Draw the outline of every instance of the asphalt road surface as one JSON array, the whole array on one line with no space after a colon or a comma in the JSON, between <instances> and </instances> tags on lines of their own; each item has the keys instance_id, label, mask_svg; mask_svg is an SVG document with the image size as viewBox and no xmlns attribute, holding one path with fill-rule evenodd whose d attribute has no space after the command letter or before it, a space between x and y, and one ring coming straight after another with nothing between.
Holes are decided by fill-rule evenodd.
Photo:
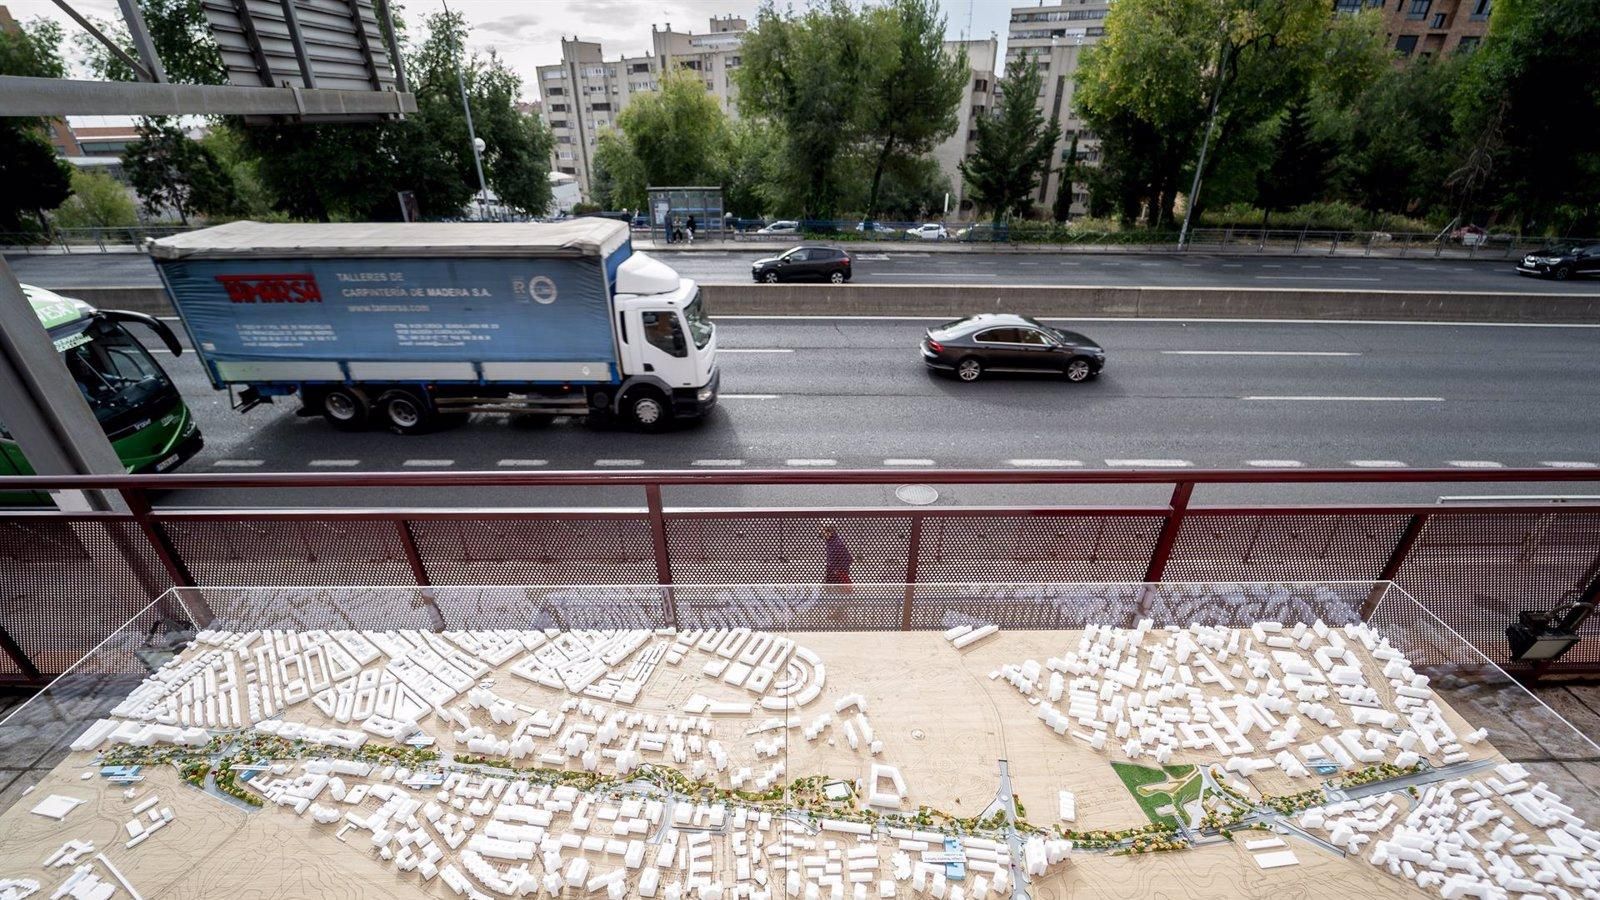
<instances>
[{"instance_id":1,"label":"asphalt road surface","mask_svg":"<svg viewBox=\"0 0 1600 900\"><path fill-rule=\"evenodd\" d=\"M1012 254L911 251L853 253L855 282L943 285L1053 285L1191 287L1238 287L1600 294L1600 278L1559 282L1518 276L1511 261L1483 261L1342 257L1076 253L1072 254ZM6 258L20 281L48 288L160 285L150 259L135 253L90 254L14 256ZM706 283L744 283L750 280L749 262L767 253L750 250L665 251L659 255L684 275Z\"/></svg>"},{"instance_id":2,"label":"asphalt road surface","mask_svg":"<svg viewBox=\"0 0 1600 900\"><path fill-rule=\"evenodd\" d=\"M963 384L925 371L916 346L927 320L810 320L730 317L719 320L723 399L708 420L661 434L640 434L576 419L538 427L513 418L481 416L456 429L423 436L335 432L319 418L298 417L294 400L240 414L230 409L226 393L213 391L193 355L160 357L194 409L206 437L207 448L184 468L188 472L501 470L886 467L905 471L905 483L936 481L928 468L1147 468L1405 468L1592 467L1600 465L1600 357L1594 350L1597 327L1089 321L1063 322L1096 338L1109 350L1108 368L1097 380L1075 385L1053 377L1020 377ZM638 488L508 491L346 490L228 497L193 491L171 492L161 502L172 505L230 502L282 505L642 505ZM1196 501L1313 502L1360 499L1433 502L1443 495L1504 494L1523 496L1600 494L1600 483L1498 485L1305 486L1201 489ZM879 488L668 488L669 505L898 504L891 485ZM939 503L1165 502L1164 488L939 486Z\"/></svg>"}]
</instances>

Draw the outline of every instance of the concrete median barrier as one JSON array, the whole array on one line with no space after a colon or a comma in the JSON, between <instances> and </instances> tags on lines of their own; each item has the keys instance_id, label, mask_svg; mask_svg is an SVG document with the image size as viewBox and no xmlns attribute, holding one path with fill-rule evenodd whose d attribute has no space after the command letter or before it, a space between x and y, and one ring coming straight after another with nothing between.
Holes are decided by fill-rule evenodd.
<instances>
[{"instance_id":1,"label":"concrete median barrier","mask_svg":"<svg viewBox=\"0 0 1600 900\"><path fill-rule=\"evenodd\" d=\"M993 311L1020 312L1042 317L1302 319L1600 324L1600 295L1583 295L1253 288L1217 288L904 285L884 284L816 285L705 284L703 290L713 315L905 316L960 316ZM56 288L100 308L122 308L157 315L172 315L173 309L161 287Z\"/></svg>"}]
</instances>

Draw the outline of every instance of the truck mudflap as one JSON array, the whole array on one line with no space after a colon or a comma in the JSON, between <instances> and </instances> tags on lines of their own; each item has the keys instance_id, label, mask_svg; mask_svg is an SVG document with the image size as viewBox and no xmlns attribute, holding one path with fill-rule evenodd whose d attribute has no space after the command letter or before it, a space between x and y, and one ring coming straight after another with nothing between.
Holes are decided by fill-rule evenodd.
<instances>
[{"instance_id":1,"label":"truck mudflap","mask_svg":"<svg viewBox=\"0 0 1600 900\"><path fill-rule=\"evenodd\" d=\"M704 416L715 406L720 393L720 368L713 367L710 379L707 384L699 388L674 388L673 393L673 412L676 417L691 418Z\"/></svg>"}]
</instances>

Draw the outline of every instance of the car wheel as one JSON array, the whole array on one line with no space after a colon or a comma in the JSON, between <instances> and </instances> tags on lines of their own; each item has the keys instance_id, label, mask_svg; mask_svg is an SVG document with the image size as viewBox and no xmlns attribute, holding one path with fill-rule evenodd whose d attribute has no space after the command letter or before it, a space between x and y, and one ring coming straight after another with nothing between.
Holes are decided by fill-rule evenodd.
<instances>
[{"instance_id":1,"label":"car wheel","mask_svg":"<svg viewBox=\"0 0 1600 900\"><path fill-rule=\"evenodd\" d=\"M671 418L671 412L664 397L656 390L649 388L637 388L629 393L623 400L623 412L631 424L644 431L658 431L665 427Z\"/></svg>"},{"instance_id":2,"label":"car wheel","mask_svg":"<svg viewBox=\"0 0 1600 900\"><path fill-rule=\"evenodd\" d=\"M965 382L973 382L979 380L982 375L982 364L976 357L967 357L958 362L956 369L957 378Z\"/></svg>"},{"instance_id":3,"label":"car wheel","mask_svg":"<svg viewBox=\"0 0 1600 900\"><path fill-rule=\"evenodd\" d=\"M830 274L829 281L834 284L841 284L846 280L845 273L841 270L836 270Z\"/></svg>"},{"instance_id":4,"label":"car wheel","mask_svg":"<svg viewBox=\"0 0 1600 900\"><path fill-rule=\"evenodd\" d=\"M1567 266L1562 266L1555 269L1553 273L1554 279L1560 281L1568 280L1571 274L1571 267Z\"/></svg>"},{"instance_id":5,"label":"car wheel","mask_svg":"<svg viewBox=\"0 0 1600 900\"><path fill-rule=\"evenodd\" d=\"M318 410L325 420L336 430L353 432L365 430L371 414L371 406L364 395L350 388L336 387L324 392L317 402Z\"/></svg>"},{"instance_id":6,"label":"car wheel","mask_svg":"<svg viewBox=\"0 0 1600 900\"><path fill-rule=\"evenodd\" d=\"M420 434L430 430L437 424L434 413L424 401L411 392L396 390L385 394L379 401L379 407L384 423L392 433L403 435L411 435Z\"/></svg>"},{"instance_id":7,"label":"car wheel","mask_svg":"<svg viewBox=\"0 0 1600 900\"><path fill-rule=\"evenodd\" d=\"M779 279L778 273L774 271L770 271L764 274L763 279L764 282L770 284L774 284L778 283Z\"/></svg>"},{"instance_id":8,"label":"car wheel","mask_svg":"<svg viewBox=\"0 0 1600 900\"><path fill-rule=\"evenodd\" d=\"M1064 372L1067 379L1075 383L1087 380L1094 374L1090 362L1086 359L1080 357L1069 360Z\"/></svg>"}]
</instances>

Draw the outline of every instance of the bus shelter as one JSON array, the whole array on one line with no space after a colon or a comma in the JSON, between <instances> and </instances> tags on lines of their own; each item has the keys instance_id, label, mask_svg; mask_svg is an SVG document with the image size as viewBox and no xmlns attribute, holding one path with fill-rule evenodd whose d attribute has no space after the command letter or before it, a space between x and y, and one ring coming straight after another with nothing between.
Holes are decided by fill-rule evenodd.
<instances>
[{"instance_id":1,"label":"bus shelter","mask_svg":"<svg viewBox=\"0 0 1600 900\"><path fill-rule=\"evenodd\" d=\"M689 219L693 219L693 240L721 240L727 237L722 188L718 186L682 186L678 187L647 187L649 224L651 239L659 243L672 243L690 240Z\"/></svg>"}]
</instances>

